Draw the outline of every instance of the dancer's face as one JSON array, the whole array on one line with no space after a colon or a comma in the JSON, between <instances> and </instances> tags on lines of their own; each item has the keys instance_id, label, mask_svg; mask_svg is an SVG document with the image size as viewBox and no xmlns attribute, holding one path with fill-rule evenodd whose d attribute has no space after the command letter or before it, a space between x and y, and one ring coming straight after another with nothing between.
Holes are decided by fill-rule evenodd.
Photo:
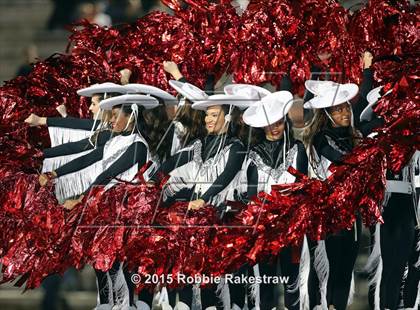
<instances>
[{"instance_id":1,"label":"dancer's face","mask_svg":"<svg viewBox=\"0 0 420 310\"><path fill-rule=\"evenodd\" d=\"M214 106L208 107L206 112L205 121L206 127L208 134L221 134L225 132L226 132L226 126L224 126L225 122L225 114L222 108L222 106L218 105L220 106Z\"/></svg>"},{"instance_id":2,"label":"dancer's face","mask_svg":"<svg viewBox=\"0 0 420 310\"><path fill-rule=\"evenodd\" d=\"M351 122L351 108L349 104L348 103L344 103L337 106L332 107L328 110L335 124L332 125L335 127L345 127L350 126Z\"/></svg>"},{"instance_id":3,"label":"dancer's face","mask_svg":"<svg viewBox=\"0 0 420 310\"><path fill-rule=\"evenodd\" d=\"M264 131L266 136L266 139L270 141L276 141L281 139L283 135L285 128L285 126L284 119L282 119L268 126L264 127Z\"/></svg>"},{"instance_id":4,"label":"dancer's face","mask_svg":"<svg viewBox=\"0 0 420 310\"><path fill-rule=\"evenodd\" d=\"M100 95L93 95L91 98L91 103L89 107L89 110L92 114L94 119L97 114L98 114L100 109L99 106L100 101L101 97Z\"/></svg>"},{"instance_id":5,"label":"dancer's face","mask_svg":"<svg viewBox=\"0 0 420 310\"><path fill-rule=\"evenodd\" d=\"M111 127L113 132L119 133L127 129L131 126L127 126L128 124L129 119L129 115L128 115L122 111L121 112L121 108L113 108L112 111L112 116L110 120Z\"/></svg>"}]
</instances>

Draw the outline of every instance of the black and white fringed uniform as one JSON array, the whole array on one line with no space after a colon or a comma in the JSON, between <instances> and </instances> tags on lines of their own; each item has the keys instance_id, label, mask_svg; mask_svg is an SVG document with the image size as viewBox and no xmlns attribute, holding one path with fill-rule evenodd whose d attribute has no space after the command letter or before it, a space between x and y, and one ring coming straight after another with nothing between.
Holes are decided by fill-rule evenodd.
<instances>
[{"instance_id":1,"label":"black and white fringed uniform","mask_svg":"<svg viewBox=\"0 0 420 310\"><path fill-rule=\"evenodd\" d=\"M222 135L209 135L206 137L195 141L188 147L183 149L163 163L157 173L169 174L170 177L163 191L165 200L184 200L197 199L201 198L207 203L217 206L227 200L233 200L234 196L234 192L239 182L239 174L245 155L245 149L242 143L239 139Z\"/></svg>"},{"instance_id":2,"label":"black and white fringed uniform","mask_svg":"<svg viewBox=\"0 0 420 310\"><path fill-rule=\"evenodd\" d=\"M202 139L197 139L188 147L183 149L162 163L156 174L152 178L155 182L162 176L169 174L169 179L163 189L164 199L167 203L171 203L175 201L189 201L197 199L202 199L207 203L214 205L214 206L224 208L223 203L227 200L233 200L235 196L235 192L240 180L240 171L245 155L246 148L238 138L221 135L209 135ZM188 287L179 292L179 301L187 305L191 305L197 302L199 298L197 287L192 288ZM201 304L203 308L214 306L217 302L218 297L212 288L201 290ZM223 292L226 286L223 281L219 286Z\"/></svg>"},{"instance_id":3,"label":"black and white fringed uniform","mask_svg":"<svg viewBox=\"0 0 420 310\"><path fill-rule=\"evenodd\" d=\"M293 167L306 175L308 163L306 152L302 143L293 139L290 122L287 118L287 114L293 103L293 95L288 91L280 91L265 95L261 100L247 109L243 115L244 123L260 131L264 136L263 140L252 147L242 170L241 185L246 185L241 187L241 195L250 198L255 197L261 190L270 194L272 185L294 183L296 178L287 171L289 167ZM307 257L307 264L300 264L301 252L301 247L286 247L280 252L279 256L273 259L275 263L263 263L256 265L249 271L240 270L236 273L253 272L256 277L265 276L278 276L277 265L279 260L281 268L281 275L289 277L289 282L285 284L285 306L289 309L301 309L300 293L306 291L299 288L305 281L300 278L301 271L299 266L309 266L309 254L301 257ZM252 298L247 297L248 289L240 285L231 285L232 306L240 308L255 306L255 309L270 309L278 306L278 297L275 293L275 285L271 283L254 284L250 289ZM282 137L277 135L282 131ZM247 299L249 305L245 305Z\"/></svg>"},{"instance_id":4,"label":"black and white fringed uniform","mask_svg":"<svg viewBox=\"0 0 420 310\"><path fill-rule=\"evenodd\" d=\"M291 141L290 144L286 150L284 150L284 141L282 139L277 141L272 141L266 140L252 148L249 153L246 166L248 185L248 196L251 197L262 191L269 193L272 185L292 183L295 181L295 176L291 175L287 170L290 166L305 174L307 173L307 158L306 151L303 145L300 141Z\"/></svg>"},{"instance_id":5,"label":"black and white fringed uniform","mask_svg":"<svg viewBox=\"0 0 420 310\"><path fill-rule=\"evenodd\" d=\"M58 199L63 200L85 193L91 187L97 185L105 185L110 186L116 183L115 178L126 181L132 181L139 169L143 165L149 160L150 156L147 141L139 134L124 133L114 137L106 142L103 146L98 147L89 153L66 164L55 170L57 175L55 182L56 195Z\"/></svg>"},{"instance_id":6,"label":"black and white fringed uniform","mask_svg":"<svg viewBox=\"0 0 420 310\"><path fill-rule=\"evenodd\" d=\"M420 235L419 230L415 231L415 226L420 227L418 196L416 198L416 190L419 186L420 162L419 150L413 156L408 165L395 175L388 171L386 175L386 188L383 206L383 217L384 223L371 228L373 248L365 269L371 273L369 289L369 302L372 309L381 309L386 308L395 309L399 306L405 309L417 309L420 297L420 261L419 257L420 247ZM385 92L383 85L373 89L367 94L368 105L361 113L359 120L372 128L383 124L383 120L373 112L373 107L380 98L394 91L391 89Z\"/></svg>"},{"instance_id":7,"label":"black and white fringed uniform","mask_svg":"<svg viewBox=\"0 0 420 310\"><path fill-rule=\"evenodd\" d=\"M332 235L327 236L325 240L319 241L318 244L310 242L311 256L313 261L310 268L316 268L310 272L309 290L311 308L321 303L322 308L328 305L333 305L338 309L345 309L348 303L351 303L354 286L354 280L353 269L358 253L361 230L361 220L359 216L351 230L344 230ZM320 132L315 136L313 144L314 150L312 154L315 158L311 162L309 170L311 175L323 180L330 176L331 172L328 169L331 163L339 163L346 154L350 153L354 146L354 136L351 127L333 127L329 124L327 128Z\"/></svg>"},{"instance_id":8,"label":"black and white fringed uniform","mask_svg":"<svg viewBox=\"0 0 420 310\"><path fill-rule=\"evenodd\" d=\"M50 134L51 147L43 150L44 160L43 159L42 173L51 172L68 163L75 159L87 154L97 147L103 146L112 136L112 132L108 129L106 124L96 122L90 119L64 118L47 118L47 122ZM63 137L63 133L65 133L65 137Z\"/></svg>"},{"instance_id":9,"label":"black and white fringed uniform","mask_svg":"<svg viewBox=\"0 0 420 310\"><path fill-rule=\"evenodd\" d=\"M416 151L412 161L414 170L414 183L416 190L416 195L417 207L415 207L415 214L417 218L417 225L415 233L415 237L414 246L411 256L408 263L407 273L404 273L408 276L404 279L403 286L403 306L407 309L418 309L420 302L420 229L419 225L420 205L420 151Z\"/></svg>"},{"instance_id":10,"label":"black and white fringed uniform","mask_svg":"<svg viewBox=\"0 0 420 310\"><path fill-rule=\"evenodd\" d=\"M89 153L97 146L103 146L112 136L107 122L103 121L105 111L99 108L99 112L95 115L94 119L80 119L71 117L61 118L47 118L47 123L51 144L51 148L44 150L44 158L42 172L51 172L73 160ZM118 94L127 93L127 89L123 86L107 82L105 83L92 85L86 88L80 89L77 93L81 96L91 97L95 95L102 95L106 99L107 93ZM58 195L59 199L64 199L64 196Z\"/></svg>"},{"instance_id":11,"label":"black and white fringed uniform","mask_svg":"<svg viewBox=\"0 0 420 310\"><path fill-rule=\"evenodd\" d=\"M101 122L97 120L91 119L82 119L70 117L63 118L55 117L48 117L46 123L47 125L51 143L51 148L65 143L78 141L90 137L92 134L92 130L96 130L101 126Z\"/></svg>"},{"instance_id":12,"label":"black and white fringed uniform","mask_svg":"<svg viewBox=\"0 0 420 310\"><path fill-rule=\"evenodd\" d=\"M329 120L327 125L314 135L312 148L307 151L310 155L309 175L323 180L330 176L329 166L333 163L340 163L345 155L351 152L355 145L355 140L359 139L371 129L371 124L363 124L359 122L361 113L368 103L366 97L373 84L373 73L371 69L363 69L363 79L360 89L354 84L340 84L323 81L305 81L305 87L317 96L305 103L304 108L309 109L317 109L326 114ZM344 309L351 303L354 290L353 268L358 254L361 225L361 218L357 217L354 227L350 230L343 230L335 234L327 236L327 238L318 242L309 241L311 256L311 269L308 286L310 309L319 306L323 309L333 305L337 310ZM327 109L331 107L344 104L356 96L359 93L358 101L352 106L351 125L346 127L333 126L334 121Z\"/></svg>"},{"instance_id":13,"label":"black and white fringed uniform","mask_svg":"<svg viewBox=\"0 0 420 310\"><path fill-rule=\"evenodd\" d=\"M253 197L262 191L270 193L272 185L293 183L296 177L292 175L287 171L290 166L307 175L308 162L305 148L301 142L293 139L285 144L283 139L276 141L265 140L252 148L249 154L244 171L246 171L247 194L249 198ZM300 264L301 252L301 247L286 247L280 253L274 264L262 263L253 267L254 275L263 275L274 276L279 275L277 264L279 260L280 270L280 275L289 277L289 282L284 285L285 307L290 310L302 308L300 300L304 298L306 280L300 276L305 266L308 266L309 262ZM252 290L255 296L248 301L251 306L254 298L256 308L265 309L270 309L276 306L278 298L275 293L275 285L265 284L261 284L260 289L256 288ZM239 300L232 301L242 308L243 306L243 301ZM242 295L233 293L233 297Z\"/></svg>"},{"instance_id":14,"label":"black and white fringed uniform","mask_svg":"<svg viewBox=\"0 0 420 310\"><path fill-rule=\"evenodd\" d=\"M383 211L384 224L377 224L375 229L373 250L367 264L368 268L372 273L370 284L370 302L374 309L397 309L400 305L405 309L418 309L420 294L420 260L419 256L420 246L419 232L414 228L420 224L418 199L416 191L420 159L418 150L413 156L409 164L403 168L398 175L387 172L386 190ZM403 289L403 297L400 302L401 289Z\"/></svg>"}]
</instances>

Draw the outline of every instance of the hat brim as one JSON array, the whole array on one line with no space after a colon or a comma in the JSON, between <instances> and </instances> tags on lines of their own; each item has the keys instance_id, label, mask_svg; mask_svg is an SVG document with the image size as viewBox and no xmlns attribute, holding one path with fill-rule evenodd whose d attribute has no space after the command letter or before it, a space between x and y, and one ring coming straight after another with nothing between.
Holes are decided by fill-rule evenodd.
<instances>
[{"instance_id":1,"label":"hat brim","mask_svg":"<svg viewBox=\"0 0 420 310\"><path fill-rule=\"evenodd\" d=\"M126 90L124 86L112 83L105 83L101 84L98 84L89 86L89 87L78 90L77 93L78 95L87 97L91 97L96 94L112 93L116 93L125 94Z\"/></svg>"},{"instance_id":2,"label":"hat brim","mask_svg":"<svg viewBox=\"0 0 420 310\"><path fill-rule=\"evenodd\" d=\"M366 98L369 103L376 103L381 97L381 93L380 93L383 86L380 86L373 89L368 93Z\"/></svg>"},{"instance_id":3,"label":"hat brim","mask_svg":"<svg viewBox=\"0 0 420 310\"><path fill-rule=\"evenodd\" d=\"M178 104L178 100L174 96L167 92L157 87L149 85L143 84L126 84L124 86L129 94L133 94L137 93L148 94L159 98L165 102L165 105L176 105Z\"/></svg>"},{"instance_id":4,"label":"hat brim","mask_svg":"<svg viewBox=\"0 0 420 310\"><path fill-rule=\"evenodd\" d=\"M218 94L220 95L215 95L209 96L208 100L200 101L193 103L192 108L197 110L201 110L205 111L206 110L210 107L212 106L231 105L235 106L241 109L244 109L249 107L249 103L248 105L246 101L248 99L240 96L232 95Z\"/></svg>"},{"instance_id":5,"label":"hat brim","mask_svg":"<svg viewBox=\"0 0 420 310\"><path fill-rule=\"evenodd\" d=\"M172 87L180 94L185 98L193 102L198 101L206 100L208 97L208 95L203 91L194 85L190 84L190 86L197 88L197 96L193 96L193 95L185 91L185 90L183 87L186 83L175 80L170 80L169 83L171 87ZM198 92L201 92L207 96L205 96L199 97Z\"/></svg>"},{"instance_id":6,"label":"hat brim","mask_svg":"<svg viewBox=\"0 0 420 310\"><path fill-rule=\"evenodd\" d=\"M140 105L144 107L146 109L152 109L160 105L157 99L150 96L144 95L121 95L123 96L118 96L103 100L100 103L100 108L104 110L112 110L112 108L119 105L134 104Z\"/></svg>"},{"instance_id":7,"label":"hat brim","mask_svg":"<svg viewBox=\"0 0 420 310\"><path fill-rule=\"evenodd\" d=\"M335 82L331 81L315 80L306 80L305 83L305 87L308 91L317 96L321 95L323 91L330 88L337 87L339 84Z\"/></svg>"},{"instance_id":8,"label":"hat brim","mask_svg":"<svg viewBox=\"0 0 420 310\"><path fill-rule=\"evenodd\" d=\"M250 84L229 84L224 87L224 92L229 95L234 95L236 94L235 89L242 87L250 87L254 89L259 93L263 95L260 99L263 99L261 98L268 95L272 93L268 90L262 87Z\"/></svg>"},{"instance_id":9,"label":"hat brim","mask_svg":"<svg viewBox=\"0 0 420 310\"><path fill-rule=\"evenodd\" d=\"M350 84L340 84L339 88L332 89L326 93L328 94L322 94L313 98L305 103L304 106L305 109L316 109L327 108L339 105L349 101L355 97L358 93L359 89L356 84L348 83ZM336 95L338 91L342 92L343 91L347 91L347 96L341 97Z\"/></svg>"},{"instance_id":10,"label":"hat brim","mask_svg":"<svg viewBox=\"0 0 420 310\"><path fill-rule=\"evenodd\" d=\"M392 92L392 88L388 91L382 96L381 95L381 91L383 87L382 85L371 90L367 95L367 100L369 103L363 111L361 112L360 117L360 121L370 121L372 118L373 112L373 108L380 98L387 95Z\"/></svg>"},{"instance_id":11,"label":"hat brim","mask_svg":"<svg viewBox=\"0 0 420 310\"><path fill-rule=\"evenodd\" d=\"M370 121L372 119L373 111L373 107L376 103L376 100L375 102L369 103L363 111L361 112L360 117L360 121Z\"/></svg>"},{"instance_id":12,"label":"hat brim","mask_svg":"<svg viewBox=\"0 0 420 310\"><path fill-rule=\"evenodd\" d=\"M282 91L281 92L273 93L269 95L255 105L246 110L243 115L243 121L248 125L255 128L261 128L269 126L285 118L293 104L293 96L290 92ZM278 96L278 93L282 93L282 100L284 103L281 107L277 101L272 102L273 98L272 97Z\"/></svg>"}]
</instances>

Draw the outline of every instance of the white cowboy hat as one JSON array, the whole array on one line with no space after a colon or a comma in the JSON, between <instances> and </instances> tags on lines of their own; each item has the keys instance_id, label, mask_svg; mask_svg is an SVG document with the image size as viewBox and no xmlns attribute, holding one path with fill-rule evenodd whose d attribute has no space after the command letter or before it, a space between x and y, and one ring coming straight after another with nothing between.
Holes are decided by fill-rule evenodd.
<instances>
[{"instance_id":1,"label":"white cowboy hat","mask_svg":"<svg viewBox=\"0 0 420 310\"><path fill-rule=\"evenodd\" d=\"M243 121L248 125L252 127L259 128L268 126L277 122L285 117L293 104L293 95L288 91L279 91L271 94L261 99L258 103L246 110L243 115Z\"/></svg>"},{"instance_id":2,"label":"white cowboy hat","mask_svg":"<svg viewBox=\"0 0 420 310\"><path fill-rule=\"evenodd\" d=\"M78 95L87 97L91 97L96 94L115 93L117 93L126 94L127 92L124 86L120 85L110 82L104 82L106 83L96 84L92 85L86 88L81 89L77 91Z\"/></svg>"},{"instance_id":3,"label":"white cowboy hat","mask_svg":"<svg viewBox=\"0 0 420 310\"><path fill-rule=\"evenodd\" d=\"M343 103L347 102L356 96L358 92L358 85L351 83L346 84L340 84L337 86L330 89L308 101L304 105L304 109L317 109L326 108L339 105Z\"/></svg>"},{"instance_id":4,"label":"white cowboy hat","mask_svg":"<svg viewBox=\"0 0 420 310\"><path fill-rule=\"evenodd\" d=\"M125 95L118 96L107 99L106 99L100 102L100 108L104 110L112 110L113 107L117 105L121 105L134 104L140 105L145 107L145 109L152 109L160 105L157 99L153 97L146 95L131 94L127 94Z\"/></svg>"},{"instance_id":5,"label":"white cowboy hat","mask_svg":"<svg viewBox=\"0 0 420 310\"><path fill-rule=\"evenodd\" d=\"M306 81L305 82L305 88L312 93L317 96L318 96L335 87L341 85L337 83L332 81L314 80L308 80Z\"/></svg>"},{"instance_id":6,"label":"white cowboy hat","mask_svg":"<svg viewBox=\"0 0 420 310\"><path fill-rule=\"evenodd\" d=\"M271 93L270 91L264 88L255 85L245 84L229 84L224 87L224 92L229 95L237 95L245 97L250 99L259 101L260 100Z\"/></svg>"},{"instance_id":7,"label":"white cowboy hat","mask_svg":"<svg viewBox=\"0 0 420 310\"><path fill-rule=\"evenodd\" d=\"M149 85L144 84L130 83L132 84L127 84L123 86L126 88L128 94L134 94L138 93L150 95L157 97L161 99L165 102L165 105L177 105L178 101L174 96L167 92L157 87Z\"/></svg>"},{"instance_id":8,"label":"white cowboy hat","mask_svg":"<svg viewBox=\"0 0 420 310\"><path fill-rule=\"evenodd\" d=\"M205 92L196 86L186 82L183 82L175 80L170 80L169 83L171 87L172 87L180 94L185 98L193 102L196 101L200 101L205 100L209 97L208 96Z\"/></svg>"},{"instance_id":9,"label":"white cowboy hat","mask_svg":"<svg viewBox=\"0 0 420 310\"><path fill-rule=\"evenodd\" d=\"M381 93L383 86L379 86L371 90L367 95L367 100L369 103L366 107L361 113L360 117L360 121L370 121L372 118L373 111L373 107L382 96ZM387 95L392 92L392 89L389 89L383 96Z\"/></svg>"},{"instance_id":10,"label":"white cowboy hat","mask_svg":"<svg viewBox=\"0 0 420 310\"><path fill-rule=\"evenodd\" d=\"M242 96L222 94L218 94L216 95L212 95L207 98L207 100L199 101L195 102L192 106L193 109L201 110L205 110L209 107L211 106L224 105L232 105L237 107L241 109L247 108L249 104L249 102L247 102L247 98L246 98Z\"/></svg>"}]
</instances>

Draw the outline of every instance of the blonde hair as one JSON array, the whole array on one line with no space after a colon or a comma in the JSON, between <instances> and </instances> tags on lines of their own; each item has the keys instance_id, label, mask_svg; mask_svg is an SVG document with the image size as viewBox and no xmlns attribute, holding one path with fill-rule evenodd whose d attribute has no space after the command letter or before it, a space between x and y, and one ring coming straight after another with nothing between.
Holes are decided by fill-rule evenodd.
<instances>
[{"instance_id":1,"label":"blonde hair","mask_svg":"<svg viewBox=\"0 0 420 310\"><path fill-rule=\"evenodd\" d=\"M109 123L109 122L112 117L112 111L108 110L104 110L102 113L101 122L102 123L104 124Z\"/></svg>"}]
</instances>

